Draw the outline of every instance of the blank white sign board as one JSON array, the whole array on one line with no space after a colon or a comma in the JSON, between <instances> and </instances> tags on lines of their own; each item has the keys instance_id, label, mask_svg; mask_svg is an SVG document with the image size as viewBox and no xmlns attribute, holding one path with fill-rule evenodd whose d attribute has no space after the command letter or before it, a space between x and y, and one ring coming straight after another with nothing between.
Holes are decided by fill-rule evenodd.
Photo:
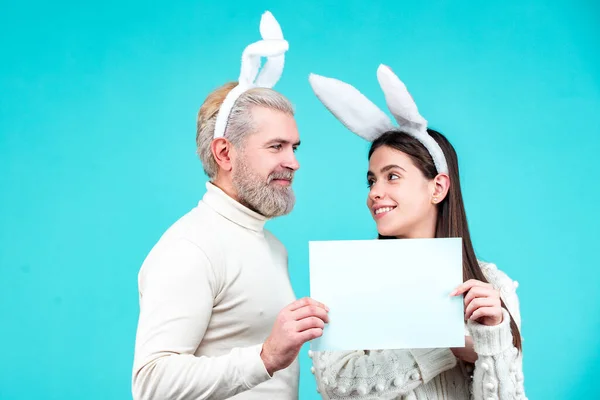
<instances>
[{"instance_id":1,"label":"blank white sign board","mask_svg":"<svg viewBox=\"0 0 600 400\"><path fill-rule=\"evenodd\" d=\"M460 238L429 239L352 240L346 241L309 241L310 275L310 296L330 307L330 322L324 330L323 337L311 341L311 350L318 351L464 347L465 343L464 309L462 296L450 297L450 293L463 282L462 261L462 242Z\"/></svg>"}]
</instances>

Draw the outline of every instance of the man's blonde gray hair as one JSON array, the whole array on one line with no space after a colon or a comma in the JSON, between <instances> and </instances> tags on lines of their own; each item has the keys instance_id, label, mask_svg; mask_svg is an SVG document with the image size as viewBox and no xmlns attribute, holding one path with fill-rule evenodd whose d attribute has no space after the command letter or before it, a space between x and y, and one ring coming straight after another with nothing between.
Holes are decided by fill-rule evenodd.
<instances>
[{"instance_id":1,"label":"man's blonde gray hair","mask_svg":"<svg viewBox=\"0 0 600 400\"><path fill-rule=\"evenodd\" d=\"M294 116L293 107L289 100L280 93L268 88L252 88L241 95L236 101L229 116L225 136L236 148L243 148L247 136L255 132L254 122L252 118L252 108L257 107L263 107L285 113ZM211 149L214 133L216 120L219 109L228 93L237 86L237 82L231 82L220 87L208 95L198 112L196 141L198 154L202 163L204 171L211 180L217 176L218 167Z\"/></svg>"}]
</instances>

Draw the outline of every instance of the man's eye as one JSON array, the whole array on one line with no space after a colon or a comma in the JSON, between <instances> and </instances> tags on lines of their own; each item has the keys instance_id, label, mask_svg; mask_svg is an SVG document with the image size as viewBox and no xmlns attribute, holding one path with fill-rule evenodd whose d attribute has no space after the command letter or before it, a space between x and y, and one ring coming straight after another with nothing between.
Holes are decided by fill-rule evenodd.
<instances>
[{"instance_id":1,"label":"man's eye","mask_svg":"<svg viewBox=\"0 0 600 400\"><path fill-rule=\"evenodd\" d=\"M281 144L277 144L270 147L277 150L278 150L282 149L282 145Z\"/></svg>"}]
</instances>

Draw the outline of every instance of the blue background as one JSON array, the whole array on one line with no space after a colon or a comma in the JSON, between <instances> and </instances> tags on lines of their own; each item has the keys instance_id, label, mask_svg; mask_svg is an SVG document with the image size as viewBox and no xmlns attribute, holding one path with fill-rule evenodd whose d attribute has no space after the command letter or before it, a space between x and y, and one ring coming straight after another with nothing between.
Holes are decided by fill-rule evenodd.
<instances>
[{"instance_id":1,"label":"blue background","mask_svg":"<svg viewBox=\"0 0 600 400\"><path fill-rule=\"evenodd\" d=\"M447 134L459 153L466 206L478 257L495 263L519 283L523 323L526 392L531 399L588 399L600 396L595 380L600 373L600 296L597 252L600 184L595 160L600 149L600 9L596 1L537 1L447 2L367 1L239 2L186 1L22 2L2 0L0 16L0 344L0 399L130 399L130 378L138 310L137 272L146 254L167 227L196 204L204 192L205 177L195 153L195 117L202 100L215 87L238 76L240 53L245 45L257 39L260 14L272 10L290 43L286 68L277 88L295 103L302 142L296 188L298 203L293 214L268 223L289 249L293 284L298 296L308 295L308 240L373 238L376 231L365 206L366 143L346 131L315 98L306 79L310 72L336 77L355 85L382 107L386 107L374 73L380 62L390 65L406 84L431 126ZM318 398L305 347L302 352L301 399Z\"/></svg>"}]
</instances>

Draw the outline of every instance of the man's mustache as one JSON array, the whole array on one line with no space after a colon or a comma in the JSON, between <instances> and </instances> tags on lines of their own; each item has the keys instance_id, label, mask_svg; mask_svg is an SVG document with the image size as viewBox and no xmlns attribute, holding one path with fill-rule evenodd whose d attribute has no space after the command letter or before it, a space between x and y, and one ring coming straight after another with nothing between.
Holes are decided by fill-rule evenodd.
<instances>
[{"instance_id":1,"label":"man's mustache","mask_svg":"<svg viewBox=\"0 0 600 400\"><path fill-rule=\"evenodd\" d=\"M281 171L277 172L274 172L269 175L268 183L272 182L274 180L287 180L291 182L293 181L294 176L294 172L290 171Z\"/></svg>"}]
</instances>

